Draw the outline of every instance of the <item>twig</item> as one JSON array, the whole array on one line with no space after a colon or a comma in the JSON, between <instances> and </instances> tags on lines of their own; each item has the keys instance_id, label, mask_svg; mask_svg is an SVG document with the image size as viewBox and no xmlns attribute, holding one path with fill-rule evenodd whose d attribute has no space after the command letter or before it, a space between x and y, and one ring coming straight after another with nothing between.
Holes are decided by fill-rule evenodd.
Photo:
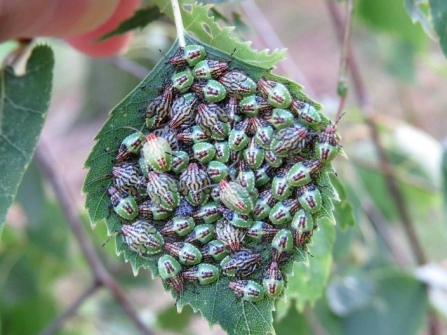
<instances>
[{"instance_id":1,"label":"twig","mask_svg":"<svg viewBox=\"0 0 447 335\"><path fill-rule=\"evenodd\" d=\"M388 156L381 142L377 125L374 120L374 110L371 104L357 65L353 56L352 49L348 46L348 51L345 57L349 57L349 68L353 81L357 100L365 115L366 122L370 129L373 142L379 157L379 163L385 178L387 187L393 199L402 221L403 227L413 253L416 260L419 265L427 263L428 260L420 244L415 231L413 222L406 203L401 192L398 187ZM337 6L333 0L326 0L327 4L338 34L339 40L343 42L343 21L339 12ZM429 326L428 333L432 335L441 335L441 329L439 321L435 314L431 311L428 312Z\"/></svg>"},{"instance_id":2,"label":"twig","mask_svg":"<svg viewBox=\"0 0 447 335\"><path fill-rule=\"evenodd\" d=\"M112 294L119 304L120 304L142 334L147 335L152 335L152 332L148 330L138 316L137 311L133 308L131 303L122 290L120 286L109 273L104 266L84 229L65 186L65 183L61 175L55 171L56 162L41 137L37 147L35 157L44 175L51 185L56 196L67 219L70 227L86 259L94 278L94 283L91 285L104 285Z\"/></svg>"},{"instance_id":3,"label":"twig","mask_svg":"<svg viewBox=\"0 0 447 335\"><path fill-rule=\"evenodd\" d=\"M241 2L242 7L247 16L250 20L254 28L262 39L269 50L280 49L284 49L285 47L268 20L264 15L257 5L255 1L251 0L246 0ZM290 56L278 63L284 73L288 73L288 76L294 79L305 86L306 92L311 96L315 96L315 93L310 84L306 78L292 58Z\"/></svg>"},{"instance_id":4,"label":"twig","mask_svg":"<svg viewBox=\"0 0 447 335\"><path fill-rule=\"evenodd\" d=\"M60 328L61 328L65 321L70 318L74 314L75 314L78 309L82 304L86 300L100 287L99 283L94 282L79 298L60 315L49 325L39 334L42 335L51 335L55 333Z\"/></svg>"},{"instance_id":5,"label":"twig","mask_svg":"<svg viewBox=\"0 0 447 335\"><path fill-rule=\"evenodd\" d=\"M178 0L171 0L172 7L173 11L175 24L177 32L179 47L183 48L186 46L184 28L179 4Z\"/></svg>"}]
</instances>

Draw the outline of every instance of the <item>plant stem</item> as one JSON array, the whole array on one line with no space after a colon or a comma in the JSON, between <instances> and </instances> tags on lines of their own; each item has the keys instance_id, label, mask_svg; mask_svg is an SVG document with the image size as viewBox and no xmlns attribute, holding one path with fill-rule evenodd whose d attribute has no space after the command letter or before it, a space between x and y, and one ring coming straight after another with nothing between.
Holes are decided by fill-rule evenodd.
<instances>
[{"instance_id":1,"label":"plant stem","mask_svg":"<svg viewBox=\"0 0 447 335\"><path fill-rule=\"evenodd\" d=\"M183 49L186 45L185 38L184 34L185 35L183 23L181 15L180 6L178 0L171 0L171 1L174 17L177 33L179 46Z\"/></svg>"}]
</instances>

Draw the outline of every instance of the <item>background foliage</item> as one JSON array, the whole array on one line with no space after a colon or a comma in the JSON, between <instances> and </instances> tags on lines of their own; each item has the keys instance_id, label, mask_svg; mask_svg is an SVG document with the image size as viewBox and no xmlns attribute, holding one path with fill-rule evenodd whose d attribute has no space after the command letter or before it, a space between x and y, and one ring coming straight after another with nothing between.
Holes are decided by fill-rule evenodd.
<instances>
[{"instance_id":1,"label":"background foliage","mask_svg":"<svg viewBox=\"0 0 447 335\"><path fill-rule=\"evenodd\" d=\"M400 211L388 189L371 136L365 125L365 116L355 101L355 88L351 87L346 113L339 126L348 160L338 158L335 164L338 176L333 180L342 199L335 213L338 224L335 230L322 228L315 235L308 266L297 264L288 291L288 300L278 302L274 316L276 333L329 334L435 334L427 316L428 311L437 316L442 331L447 331L445 320L447 316L446 223L446 148L440 145L446 134L445 126L447 63L441 52L447 50L446 26L447 6L444 1L396 0L357 0L355 4L352 47L375 112L374 116L383 146L390 158L395 178L408 209L428 264L417 264L413 256L414 245L408 243L401 222ZM85 290L91 274L55 197L42 179L40 170L32 162L24 176L14 204L8 215L0 244L0 334L38 334ZM163 18L153 22L138 33L124 59L136 63L125 63L121 60L88 60L55 41L48 41L54 49L56 62L52 104L42 137L55 160L54 169L64 174L67 189L87 228L89 224L79 192L85 173L81 168L93 144L91 140L107 117L107 113L140 81L121 69L130 64L135 72L143 77L162 56L158 50L167 51L176 35L169 20ZM253 41L257 49L283 47L277 42L269 42L276 33L290 50L286 61L279 63L275 72L304 84L309 95L324 104L326 113L334 116L338 101L335 91L339 61L338 47L325 2L300 1L292 7L287 0L272 8L268 0L256 3L272 25L272 31L257 32L253 1L237 3L224 3L215 7L219 25L245 23L249 30L238 29L231 34ZM144 324L158 333L209 334L207 323L186 307L179 316L169 297L161 293L161 282L150 280L146 270L134 278L129 266L116 257L112 242L100 248L105 239L105 225L100 224L94 231L87 230L104 263L128 294ZM90 296L57 334L93 334L136 333L136 329L107 291L101 290ZM51 89L37 82L36 86L18 94L19 100L10 106L40 111L45 109L32 103L46 104L44 95L36 90ZM30 132L40 122L15 122L14 132L22 139L29 135L35 139L24 146L31 154L38 135ZM4 133L13 123L2 117L0 149L5 145ZM12 172L4 163L10 163L1 152L0 175ZM51 65L37 59L39 70L51 73ZM15 44L0 45L1 53L6 54ZM2 196L13 198L13 191L6 192L1 178ZM309 296L295 294L303 287L309 287ZM49 51L45 46L34 50L33 56ZM1 115L8 115L3 93ZM2 83L3 92L13 88ZM219 327L214 327L213 334L221 334ZM430 40L427 31L440 42ZM50 81L39 75L44 85ZM1 199L0 208L8 204ZM32 57L29 66L37 63Z\"/></svg>"}]
</instances>

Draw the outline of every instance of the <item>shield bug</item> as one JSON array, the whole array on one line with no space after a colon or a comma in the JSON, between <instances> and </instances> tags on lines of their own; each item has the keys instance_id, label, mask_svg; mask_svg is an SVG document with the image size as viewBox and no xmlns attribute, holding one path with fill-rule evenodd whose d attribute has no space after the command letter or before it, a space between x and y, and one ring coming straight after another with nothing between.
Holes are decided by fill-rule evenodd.
<instances>
[{"instance_id":1,"label":"shield bug","mask_svg":"<svg viewBox=\"0 0 447 335\"><path fill-rule=\"evenodd\" d=\"M226 244L233 250L239 250L242 244L242 242L245 236L245 231L234 226L230 222L226 220L219 220L216 225L216 234L219 240Z\"/></svg>"},{"instance_id":2,"label":"shield bug","mask_svg":"<svg viewBox=\"0 0 447 335\"><path fill-rule=\"evenodd\" d=\"M227 163L230 157L230 149L228 143L229 142L215 142L214 145L216 150L215 159L220 162L223 163Z\"/></svg>"},{"instance_id":3,"label":"shield bug","mask_svg":"<svg viewBox=\"0 0 447 335\"><path fill-rule=\"evenodd\" d=\"M269 149L271 140L272 140L274 131L273 127L271 127L268 123L257 117L254 117L250 119L250 121L253 125L254 130L255 128L255 133L254 138L257 144L261 146L261 147L265 149Z\"/></svg>"},{"instance_id":4,"label":"shield bug","mask_svg":"<svg viewBox=\"0 0 447 335\"><path fill-rule=\"evenodd\" d=\"M112 167L113 185L117 188L133 196L139 196L139 191L145 184L145 179L140 169L138 164L134 163L125 163L120 165Z\"/></svg>"},{"instance_id":5,"label":"shield bug","mask_svg":"<svg viewBox=\"0 0 447 335\"><path fill-rule=\"evenodd\" d=\"M273 107L267 100L260 96L255 95L251 95L247 97L246 97L240 101L239 105L240 109L241 112L246 115L252 117L257 115L260 113L265 113L273 109Z\"/></svg>"},{"instance_id":6,"label":"shield bug","mask_svg":"<svg viewBox=\"0 0 447 335\"><path fill-rule=\"evenodd\" d=\"M228 245L219 240L213 240L204 245L201 250L204 260L213 261L220 261L229 254L229 252Z\"/></svg>"},{"instance_id":7,"label":"shield bug","mask_svg":"<svg viewBox=\"0 0 447 335\"><path fill-rule=\"evenodd\" d=\"M214 60L208 60L203 60L196 64L192 71L195 78L200 79L215 79L222 75L228 68L228 63Z\"/></svg>"},{"instance_id":8,"label":"shield bug","mask_svg":"<svg viewBox=\"0 0 447 335\"><path fill-rule=\"evenodd\" d=\"M205 263L202 263L193 267L182 273L183 279L197 282L202 285L205 285L213 283L217 281L220 275L220 271L219 268L213 265Z\"/></svg>"},{"instance_id":9,"label":"shield bug","mask_svg":"<svg viewBox=\"0 0 447 335\"><path fill-rule=\"evenodd\" d=\"M154 226L148 223L147 221L140 220L135 222L131 225L122 225L123 238L124 242L128 245L130 250L135 252L143 257L147 255L151 255L160 252L164 244L164 240L160 233L156 230Z\"/></svg>"},{"instance_id":10,"label":"shield bug","mask_svg":"<svg viewBox=\"0 0 447 335\"><path fill-rule=\"evenodd\" d=\"M214 157L216 152L215 148L211 143L207 143L203 142L204 143L197 143L192 146L193 154L194 158L198 161L203 164L208 164Z\"/></svg>"},{"instance_id":11,"label":"shield bug","mask_svg":"<svg viewBox=\"0 0 447 335\"><path fill-rule=\"evenodd\" d=\"M166 223L164 227L160 230L161 234L165 236L169 236L173 235L184 236L188 235L194 228L195 226L195 221L190 217L191 218L180 217L176 216Z\"/></svg>"},{"instance_id":12,"label":"shield bug","mask_svg":"<svg viewBox=\"0 0 447 335\"><path fill-rule=\"evenodd\" d=\"M287 178L286 178L288 170L287 168L283 168L278 171L277 175L273 178L272 185L271 190L272 188L272 194L274 198L281 201L287 199L292 193L292 188L287 182Z\"/></svg>"},{"instance_id":13,"label":"shield bug","mask_svg":"<svg viewBox=\"0 0 447 335\"><path fill-rule=\"evenodd\" d=\"M148 177L147 192L152 201L164 208L171 211L175 209L179 204L179 194L176 181L171 177L169 175L155 172L149 172Z\"/></svg>"},{"instance_id":14,"label":"shield bug","mask_svg":"<svg viewBox=\"0 0 447 335\"><path fill-rule=\"evenodd\" d=\"M300 206L300 201L296 199L288 199L283 201L276 204L272 209L269 215L269 218L272 224L279 225L287 223L291 221L295 213L299 210Z\"/></svg>"},{"instance_id":15,"label":"shield bug","mask_svg":"<svg viewBox=\"0 0 447 335\"><path fill-rule=\"evenodd\" d=\"M293 165L288 172L286 177L288 185L293 186L302 186L307 184L311 182L316 173L322 168L323 164L321 161L315 159L311 160L299 162Z\"/></svg>"},{"instance_id":16,"label":"shield bug","mask_svg":"<svg viewBox=\"0 0 447 335\"><path fill-rule=\"evenodd\" d=\"M270 80L268 80L261 78L258 82L258 86L262 94L267 101L275 107L280 108L288 108L292 101L292 97L289 91L284 84Z\"/></svg>"},{"instance_id":17,"label":"shield bug","mask_svg":"<svg viewBox=\"0 0 447 335\"><path fill-rule=\"evenodd\" d=\"M164 255L159 258L158 263L158 271L162 279L166 281L166 283L174 288L178 292L182 291L183 287L183 278L181 274L182 268L180 264L176 259L169 255Z\"/></svg>"},{"instance_id":18,"label":"shield bug","mask_svg":"<svg viewBox=\"0 0 447 335\"><path fill-rule=\"evenodd\" d=\"M232 211L227 209L223 206L220 209L225 219L234 226L240 228L247 228L251 226L253 220L251 219L250 215L248 215L238 214Z\"/></svg>"},{"instance_id":19,"label":"shield bug","mask_svg":"<svg viewBox=\"0 0 447 335\"><path fill-rule=\"evenodd\" d=\"M144 134L140 132L135 132L125 137L120 146L116 158L119 161L123 161L129 159L134 155L138 155L142 149L145 138Z\"/></svg>"},{"instance_id":20,"label":"shield bug","mask_svg":"<svg viewBox=\"0 0 447 335\"><path fill-rule=\"evenodd\" d=\"M274 197L271 189L266 189L260 193L258 198L255 203L252 213L254 219L257 220L261 220L267 217L271 211L276 202L276 200Z\"/></svg>"},{"instance_id":21,"label":"shield bug","mask_svg":"<svg viewBox=\"0 0 447 335\"><path fill-rule=\"evenodd\" d=\"M228 122L229 119L224 111L217 105L213 103L207 103L209 104L201 103L197 109L196 122L203 130L208 136L211 136L211 133L214 132L219 135L225 135L226 131L221 122Z\"/></svg>"},{"instance_id":22,"label":"shield bug","mask_svg":"<svg viewBox=\"0 0 447 335\"><path fill-rule=\"evenodd\" d=\"M144 144L142 149L144 157L145 162L154 170L158 172L165 172L170 170L172 166L172 150L168 142L165 138L156 136L156 135L152 133L147 135L146 139L146 143Z\"/></svg>"},{"instance_id":23,"label":"shield bug","mask_svg":"<svg viewBox=\"0 0 447 335\"><path fill-rule=\"evenodd\" d=\"M312 216L303 209L300 209L294 216L292 220L291 227L293 229L295 236L295 245L300 246L304 244L306 240L306 237L310 235L313 229L313 221Z\"/></svg>"},{"instance_id":24,"label":"shield bug","mask_svg":"<svg viewBox=\"0 0 447 335\"><path fill-rule=\"evenodd\" d=\"M336 125L330 123L325 129L322 133L319 134L317 142L315 146L315 154L316 158L325 163L332 161L337 155L340 147L339 142L340 142L340 138L336 131Z\"/></svg>"},{"instance_id":25,"label":"shield bug","mask_svg":"<svg viewBox=\"0 0 447 335\"><path fill-rule=\"evenodd\" d=\"M322 205L322 199L321 194L317 187L313 184L308 184L303 186L297 187L296 194L301 205L303 209L311 213L314 213L320 210Z\"/></svg>"},{"instance_id":26,"label":"shield bug","mask_svg":"<svg viewBox=\"0 0 447 335\"><path fill-rule=\"evenodd\" d=\"M221 217L221 213L219 212L217 203L213 202L207 202L207 203L199 207L199 209L193 213L192 218L198 223L212 223L219 219Z\"/></svg>"},{"instance_id":27,"label":"shield bug","mask_svg":"<svg viewBox=\"0 0 447 335\"><path fill-rule=\"evenodd\" d=\"M226 98L227 92L224 86L216 80L210 79L211 80L204 81L194 82L191 87L191 91L197 93L200 97L202 99L208 102L219 102Z\"/></svg>"},{"instance_id":28,"label":"shield bug","mask_svg":"<svg viewBox=\"0 0 447 335\"><path fill-rule=\"evenodd\" d=\"M275 129L279 130L293 125L294 117L292 113L285 109L284 109L274 108L271 113L264 115L264 120L271 124Z\"/></svg>"},{"instance_id":29,"label":"shield bug","mask_svg":"<svg viewBox=\"0 0 447 335\"><path fill-rule=\"evenodd\" d=\"M261 259L261 254L255 253L247 249L243 249L232 253L227 256L221 261L220 266L222 271L225 275L230 276L244 277L249 275L256 270Z\"/></svg>"},{"instance_id":30,"label":"shield bug","mask_svg":"<svg viewBox=\"0 0 447 335\"><path fill-rule=\"evenodd\" d=\"M261 148L256 142L254 138L253 137L250 141L249 145L243 150L243 156L244 160L252 169L256 169L260 167L262 164L264 160L264 149Z\"/></svg>"},{"instance_id":31,"label":"shield bug","mask_svg":"<svg viewBox=\"0 0 447 335\"><path fill-rule=\"evenodd\" d=\"M290 107L291 111L305 123L311 126L319 125L321 122L321 118L319 113L315 107L308 103L296 100L292 100L291 106Z\"/></svg>"},{"instance_id":32,"label":"shield bug","mask_svg":"<svg viewBox=\"0 0 447 335\"><path fill-rule=\"evenodd\" d=\"M186 237L185 242L192 243L199 242L203 244L207 243L208 242L213 238L215 234L215 230L214 225L210 224L200 224L202 225L197 225L190 234Z\"/></svg>"},{"instance_id":33,"label":"shield bug","mask_svg":"<svg viewBox=\"0 0 447 335\"><path fill-rule=\"evenodd\" d=\"M239 103L237 98L233 96L230 96L228 102L225 106L224 109L230 119L230 120L235 121L236 116L237 117L240 117L240 112Z\"/></svg>"},{"instance_id":34,"label":"shield bug","mask_svg":"<svg viewBox=\"0 0 447 335\"><path fill-rule=\"evenodd\" d=\"M197 126L193 126L193 127L186 129L182 132L177 134L177 139L182 142L189 145L196 143L204 142L209 140L209 136L203 131L201 127Z\"/></svg>"},{"instance_id":35,"label":"shield bug","mask_svg":"<svg viewBox=\"0 0 447 335\"><path fill-rule=\"evenodd\" d=\"M273 254L273 258L275 261L279 261L282 254L283 253L292 251L294 244L294 240L291 231L287 229L281 229L275 236L272 241L271 243Z\"/></svg>"},{"instance_id":36,"label":"shield bug","mask_svg":"<svg viewBox=\"0 0 447 335\"><path fill-rule=\"evenodd\" d=\"M138 205L138 210L140 214L151 220L157 221L167 219L170 215L171 217L171 211L168 210L153 202L149 200L146 201Z\"/></svg>"},{"instance_id":37,"label":"shield bug","mask_svg":"<svg viewBox=\"0 0 447 335\"><path fill-rule=\"evenodd\" d=\"M243 160L240 160L238 164L238 169L237 180L241 186L245 187L246 188L248 192L252 192L255 186L255 177L254 173L250 168L247 163Z\"/></svg>"},{"instance_id":38,"label":"shield bug","mask_svg":"<svg viewBox=\"0 0 447 335\"><path fill-rule=\"evenodd\" d=\"M242 72L237 70L233 70L227 72L218 78L219 82L224 86L230 95L235 96L244 96L249 95L254 93L256 89L256 84L249 76Z\"/></svg>"},{"instance_id":39,"label":"shield bug","mask_svg":"<svg viewBox=\"0 0 447 335\"><path fill-rule=\"evenodd\" d=\"M191 244L182 242L176 242L172 243L166 243L164 247L171 255L177 257L181 264L190 265L196 265L202 261L202 255L200 251L196 247Z\"/></svg>"},{"instance_id":40,"label":"shield bug","mask_svg":"<svg viewBox=\"0 0 447 335\"><path fill-rule=\"evenodd\" d=\"M264 153L264 159L267 164L271 166L276 168L281 166L283 163L283 158L276 155L273 151L269 150L265 150Z\"/></svg>"},{"instance_id":41,"label":"shield bug","mask_svg":"<svg viewBox=\"0 0 447 335\"><path fill-rule=\"evenodd\" d=\"M213 182L216 183L227 177L229 173L228 166L218 161L210 161L207 168L207 173Z\"/></svg>"},{"instance_id":42,"label":"shield bug","mask_svg":"<svg viewBox=\"0 0 447 335\"><path fill-rule=\"evenodd\" d=\"M194 80L194 76L192 74L191 70L187 68L181 71L178 71L172 75L171 80L173 88L176 92L180 93L184 93L189 90Z\"/></svg>"},{"instance_id":43,"label":"shield bug","mask_svg":"<svg viewBox=\"0 0 447 335\"><path fill-rule=\"evenodd\" d=\"M189 154L184 151L173 151L172 154L172 171L177 174L181 173L184 169L185 170L189 163Z\"/></svg>"},{"instance_id":44,"label":"shield bug","mask_svg":"<svg viewBox=\"0 0 447 335\"><path fill-rule=\"evenodd\" d=\"M230 131L229 135L228 142L230 149L235 151L239 151L246 147L250 140L249 136L246 133L249 123L249 119L246 119L236 124L234 128Z\"/></svg>"},{"instance_id":45,"label":"shield bug","mask_svg":"<svg viewBox=\"0 0 447 335\"><path fill-rule=\"evenodd\" d=\"M246 235L255 241L258 242L262 241L264 239L270 239L274 237L279 231L280 229L266 223L262 221L255 221L249 229L247 230Z\"/></svg>"},{"instance_id":46,"label":"shield bug","mask_svg":"<svg viewBox=\"0 0 447 335\"><path fill-rule=\"evenodd\" d=\"M163 120L169 115L169 111L171 107L173 96L172 90L172 86L169 85L164 91L163 94L157 97L149 103L146 109L144 116L147 119L156 116L161 120Z\"/></svg>"},{"instance_id":47,"label":"shield bug","mask_svg":"<svg viewBox=\"0 0 447 335\"><path fill-rule=\"evenodd\" d=\"M178 96L173 102L170 111L170 115L171 119L169 122L170 127L177 128L183 125L187 125L191 124L194 119L194 114L196 105L198 101L197 95L193 93L189 93L182 95Z\"/></svg>"},{"instance_id":48,"label":"shield bug","mask_svg":"<svg viewBox=\"0 0 447 335\"><path fill-rule=\"evenodd\" d=\"M232 291L233 290L236 296L250 302L255 302L259 301L263 299L265 294L264 289L261 285L251 280L238 280L230 282L229 287Z\"/></svg>"},{"instance_id":49,"label":"shield bug","mask_svg":"<svg viewBox=\"0 0 447 335\"><path fill-rule=\"evenodd\" d=\"M180 176L180 190L182 194L191 205L196 206L201 205L207 201L208 197L208 193L210 193L210 189L207 187L212 183L206 172L199 167L197 163L191 163L186 170L184 170Z\"/></svg>"},{"instance_id":50,"label":"shield bug","mask_svg":"<svg viewBox=\"0 0 447 335\"><path fill-rule=\"evenodd\" d=\"M259 169L255 169L254 171L255 177L255 185L258 187L262 186L271 181L271 177L272 177L276 170L268 164L263 164Z\"/></svg>"},{"instance_id":51,"label":"shield bug","mask_svg":"<svg viewBox=\"0 0 447 335\"><path fill-rule=\"evenodd\" d=\"M264 288L267 295L272 298L276 298L281 295L284 289L285 283L277 262L273 261L270 265L266 272L262 281L263 288Z\"/></svg>"},{"instance_id":52,"label":"shield bug","mask_svg":"<svg viewBox=\"0 0 447 335\"><path fill-rule=\"evenodd\" d=\"M174 56L169 59L169 62L174 66L179 67L188 66L186 65L192 66L196 65L206 57L206 52L204 47L199 45L187 45L184 47L179 49Z\"/></svg>"},{"instance_id":53,"label":"shield bug","mask_svg":"<svg viewBox=\"0 0 447 335\"><path fill-rule=\"evenodd\" d=\"M220 193L220 200L231 210L239 214L248 214L252 211L253 207L253 202L248 191L242 186L236 182L228 182L227 180L223 180L219 183Z\"/></svg>"},{"instance_id":54,"label":"shield bug","mask_svg":"<svg viewBox=\"0 0 447 335\"><path fill-rule=\"evenodd\" d=\"M114 187L109 187L108 191L114 211L121 217L127 220L131 220L135 218L138 214L138 209L137 204L134 197L123 192Z\"/></svg>"},{"instance_id":55,"label":"shield bug","mask_svg":"<svg viewBox=\"0 0 447 335\"><path fill-rule=\"evenodd\" d=\"M284 157L288 155L292 152L297 153L303 149L307 141L307 137L309 132L308 129L303 126L298 125L294 125L294 126L282 129L276 132L271 142L270 148L276 155L280 157Z\"/></svg>"}]
</instances>

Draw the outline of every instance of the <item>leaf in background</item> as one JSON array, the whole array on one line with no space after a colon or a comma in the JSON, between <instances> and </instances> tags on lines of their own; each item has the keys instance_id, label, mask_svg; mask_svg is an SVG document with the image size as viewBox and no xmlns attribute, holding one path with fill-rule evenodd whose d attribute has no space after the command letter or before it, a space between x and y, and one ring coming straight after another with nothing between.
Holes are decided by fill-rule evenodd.
<instances>
[{"instance_id":1,"label":"leaf in background","mask_svg":"<svg viewBox=\"0 0 447 335\"><path fill-rule=\"evenodd\" d=\"M294 308L290 308L286 316L279 322L275 321L274 326L277 335L307 335L311 334L311 328L307 319Z\"/></svg>"},{"instance_id":2,"label":"leaf in background","mask_svg":"<svg viewBox=\"0 0 447 335\"><path fill-rule=\"evenodd\" d=\"M433 31L433 27L430 21L428 14L428 5L426 0L405 0L405 5L408 12L409 13L413 23L420 23L425 32L431 37L434 35Z\"/></svg>"},{"instance_id":3,"label":"leaf in background","mask_svg":"<svg viewBox=\"0 0 447 335\"><path fill-rule=\"evenodd\" d=\"M435 30L439 38L439 42L443 51L445 56L447 57L447 2L443 0L429 0L430 8L431 15Z\"/></svg>"},{"instance_id":4,"label":"leaf in background","mask_svg":"<svg viewBox=\"0 0 447 335\"><path fill-rule=\"evenodd\" d=\"M393 41L389 43L389 47L385 49L387 49L388 53L386 61L386 67L389 72L396 77L401 80L407 83L413 83L415 80L415 51L411 44L403 40L399 40L397 41Z\"/></svg>"},{"instance_id":5,"label":"leaf in background","mask_svg":"<svg viewBox=\"0 0 447 335\"><path fill-rule=\"evenodd\" d=\"M353 208L347 197L347 192L341 180L336 176L330 173L330 179L332 184L336 190L340 198L340 201L335 201L334 204L335 211L335 216L337 224L342 231L355 226L355 219L354 215Z\"/></svg>"},{"instance_id":6,"label":"leaf in background","mask_svg":"<svg viewBox=\"0 0 447 335\"><path fill-rule=\"evenodd\" d=\"M50 99L52 83L52 72L54 64L53 54L51 48L47 46L37 46L33 50L26 67L26 74L20 77L15 75L11 67L2 68L0 75L0 169L0 235L2 230L8 208L12 203L23 175L31 159L44 122Z\"/></svg>"},{"instance_id":7,"label":"leaf in background","mask_svg":"<svg viewBox=\"0 0 447 335\"><path fill-rule=\"evenodd\" d=\"M209 14L210 5L202 5L190 0L181 0L182 17L186 31L194 34L197 39L213 47L221 50L251 65L267 69L273 68L276 63L285 57L286 50L276 50L269 54L267 49L260 52L250 48L251 42L243 42L231 36L232 31L235 27L227 27L221 28ZM172 19L173 18L171 2L163 0L154 0L153 3L159 6L161 12L164 13Z\"/></svg>"},{"instance_id":8,"label":"leaf in background","mask_svg":"<svg viewBox=\"0 0 447 335\"><path fill-rule=\"evenodd\" d=\"M447 219L447 139L443 142L442 151L441 171L442 185L442 191L444 202L444 212Z\"/></svg>"},{"instance_id":9,"label":"leaf in background","mask_svg":"<svg viewBox=\"0 0 447 335\"><path fill-rule=\"evenodd\" d=\"M102 41L117 35L121 35L125 33L139 28L143 28L153 21L161 17L162 15L157 7L151 6L147 6L147 7L139 9L134 13L132 17L121 22L117 28L99 38L98 41Z\"/></svg>"}]
</instances>

